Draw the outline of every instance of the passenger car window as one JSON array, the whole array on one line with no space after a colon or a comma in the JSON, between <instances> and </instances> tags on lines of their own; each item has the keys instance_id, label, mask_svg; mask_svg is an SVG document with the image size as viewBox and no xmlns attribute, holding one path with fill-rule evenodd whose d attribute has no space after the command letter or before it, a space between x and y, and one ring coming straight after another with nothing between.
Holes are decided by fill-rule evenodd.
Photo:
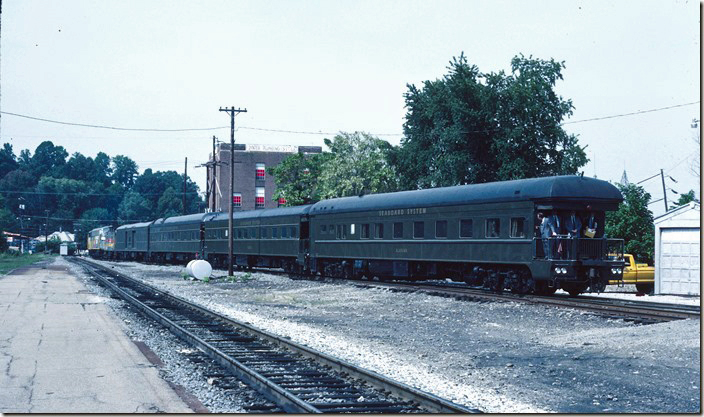
<instances>
[{"instance_id":1,"label":"passenger car window","mask_svg":"<svg viewBox=\"0 0 704 417\"><path fill-rule=\"evenodd\" d=\"M435 237L438 238L447 238L447 221L445 220L439 220L441 221L436 221L435 228Z\"/></svg>"},{"instance_id":2,"label":"passenger car window","mask_svg":"<svg viewBox=\"0 0 704 417\"><path fill-rule=\"evenodd\" d=\"M375 229L375 238L378 239L383 239L384 235L384 224L382 223L377 223Z\"/></svg>"},{"instance_id":3,"label":"passenger car window","mask_svg":"<svg viewBox=\"0 0 704 417\"><path fill-rule=\"evenodd\" d=\"M290 235L292 238L296 238L297 236L297 227L293 226L291 226L290 229Z\"/></svg>"},{"instance_id":4,"label":"passenger car window","mask_svg":"<svg viewBox=\"0 0 704 417\"><path fill-rule=\"evenodd\" d=\"M509 236L513 238L525 238L524 223L524 218L511 218L510 232Z\"/></svg>"},{"instance_id":5,"label":"passenger car window","mask_svg":"<svg viewBox=\"0 0 704 417\"><path fill-rule=\"evenodd\" d=\"M469 219L462 219L464 220L460 220L460 238L469 238L473 237L473 220Z\"/></svg>"},{"instance_id":6,"label":"passenger car window","mask_svg":"<svg viewBox=\"0 0 704 417\"><path fill-rule=\"evenodd\" d=\"M361 239L369 239L370 235L370 225L368 224L361 224Z\"/></svg>"},{"instance_id":7,"label":"passenger car window","mask_svg":"<svg viewBox=\"0 0 704 417\"><path fill-rule=\"evenodd\" d=\"M278 237L278 228L274 227L272 229L272 237L273 239L277 239Z\"/></svg>"},{"instance_id":8,"label":"passenger car window","mask_svg":"<svg viewBox=\"0 0 704 417\"><path fill-rule=\"evenodd\" d=\"M288 236L288 231L286 227L284 226L282 226L281 229L281 238L287 238Z\"/></svg>"},{"instance_id":9,"label":"passenger car window","mask_svg":"<svg viewBox=\"0 0 704 417\"><path fill-rule=\"evenodd\" d=\"M393 237L394 239L398 239L403 238L403 223L401 222L395 222L397 223L393 223Z\"/></svg>"},{"instance_id":10,"label":"passenger car window","mask_svg":"<svg viewBox=\"0 0 704 417\"><path fill-rule=\"evenodd\" d=\"M418 222L414 222L414 226L413 235L414 238L420 239L424 238L424 222L420 221Z\"/></svg>"},{"instance_id":11,"label":"passenger car window","mask_svg":"<svg viewBox=\"0 0 704 417\"><path fill-rule=\"evenodd\" d=\"M491 218L486 220L486 232L485 236L488 238L499 238L500 230L500 220L497 218Z\"/></svg>"}]
</instances>

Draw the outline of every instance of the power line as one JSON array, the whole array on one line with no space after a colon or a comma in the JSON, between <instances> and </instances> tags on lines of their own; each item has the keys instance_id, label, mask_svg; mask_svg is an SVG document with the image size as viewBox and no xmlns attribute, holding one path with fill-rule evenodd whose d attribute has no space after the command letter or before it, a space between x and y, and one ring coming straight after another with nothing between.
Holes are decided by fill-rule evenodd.
<instances>
[{"instance_id":1,"label":"power line","mask_svg":"<svg viewBox=\"0 0 704 417\"><path fill-rule=\"evenodd\" d=\"M4 114L34 120L57 124L75 126L84 127L105 129L125 131L142 131L165 132L195 131L201 131L216 130L226 128L228 126L222 127L198 128L168 129L144 128L129 128L109 126L86 124L58 121L31 116L8 112L0 111L0 114Z\"/></svg>"},{"instance_id":2,"label":"power line","mask_svg":"<svg viewBox=\"0 0 704 417\"><path fill-rule=\"evenodd\" d=\"M167 129L147 128L128 128L111 126L86 124L60 121L42 118L10 112L0 111L0 114L4 114L28 119L65 125L125 131L167 132L196 131L205 131L225 129L231 126L208 127L200 128ZM672 109L697 104L701 101L692 102L679 104L663 107L619 114L572 121L568 121L558 124L561 126L572 124L603 120L630 116ZM246 126L239 126L238 129L243 129L279 133L297 134L320 135L335 135L340 132L304 131L281 129L276 129ZM459 133L479 133L484 132L488 133L494 130L498 130L501 128L490 128L470 131L463 131ZM403 133L369 133L378 136L403 136Z\"/></svg>"},{"instance_id":3,"label":"power line","mask_svg":"<svg viewBox=\"0 0 704 417\"><path fill-rule=\"evenodd\" d=\"M665 110L692 105L695 104L700 103L700 101L696 101L694 102L686 103L664 107L654 109L644 110L634 112L608 116L599 117L561 123L561 125L580 123L622 117L647 113Z\"/></svg>"}]
</instances>

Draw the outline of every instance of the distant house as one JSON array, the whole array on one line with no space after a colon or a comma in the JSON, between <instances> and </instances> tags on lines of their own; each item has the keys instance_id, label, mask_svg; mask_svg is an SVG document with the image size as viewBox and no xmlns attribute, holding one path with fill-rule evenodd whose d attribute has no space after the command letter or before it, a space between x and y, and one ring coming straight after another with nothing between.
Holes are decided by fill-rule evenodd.
<instances>
[{"instance_id":1,"label":"distant house","mask_svg":"<svg viewBox=\"0 0 704 417\"><path fill-rule=\"evenodd\" d=\"M48 236L48 240L57 239L61 242L74 242L75 236L74 234L64 231L57 231L59 232L54 232ZM43 243L47 238L44 234L33 239Z\"/></svg>"},{"instance_id":2,"label":"distant house","mask_svg":"<svg viewBox=\"0 0 704 417\"><path fill-rule=\"evenodd\" d=\"M654 219L655 229L655 294L700 295L700 255L701 223L700 204L694 201L674 209Z\"/></svg>"}]
</instances>

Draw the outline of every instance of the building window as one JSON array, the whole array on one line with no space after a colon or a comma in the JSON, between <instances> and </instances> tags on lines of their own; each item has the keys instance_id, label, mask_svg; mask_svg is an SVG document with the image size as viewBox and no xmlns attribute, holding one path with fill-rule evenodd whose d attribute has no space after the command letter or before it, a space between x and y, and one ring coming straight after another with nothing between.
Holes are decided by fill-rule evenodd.
<instances>
[{"instance_id":1,"label":"building window","mask_svg":"<svg viewBox=\"0 0 704 417\"><path fill-rule=\"evenodd\" d=\"M265 180L265 174L266 176L265 168L265 164L263 163L257 163L255 164L256 174L256 180Z\"/></svg>"},{"instance_id":2,"label":"building window","mask_svg":"<svg viewBox=\"0 0 704 417\"><path fill-rule=\"evenodd\" d=\"M497 218L491 218L486 220L486 232L485 236L488 238L499 238L500 234L500 220Z\"/></svg>"},{"instance_id":3,"label":"building window","mask_svg":"<svg viewBox=\"0 0 704 417\"><path fill-rule=\"evenodd\" d=\"M435 237L438 238L447 238L447 221L445 220L439 220L441 221L436 221L436 230Z\"/></svg>"},{"instance_id":4,"label":"building window","mask_svg":"<svg viewBox=\"0 0 704 417\"><path fill-rule=\"evenodd\" d=\"M416 238L420 239L424 238L424 222L420 221L421 222L414 222L414 226L413 237Z\"/></svg>"},{"instance_id":5,"label":"building window","mask_svg":"<svg viewBox=\"0 0 704 417\"><path fill-rule=\"evenodd\" d=\"M241 207L242 201L241 193L233 193L232 201L233 205L233 207Z\"/></svg>"},{"instance_id":6,"label":"building window","mask_svg":"<svg viewBox=\"0 0 704 417\"><path fill-rule=\"evenodd\" d=\"M511 221L510 233L509 236L513 238L525 238L524 225L524 218L512 218Z\"/></svg>"},{"instance_id":7,"label":"building window","mask_svg":"<svg viewBox=\"0 0 704 417\"><path fill-rule=\"evenodd\" d=\"M462 219L464 220L460 220L460 238L472 238L473 236L473 220L469 219Z\"/></svg>"},{"instance_id":8,"label":"building window","mask_svg":"<svg viewBox=\"0 0 704 417\"><path fill-rule=\"evenodd\" d=\"M255 192L255 208L259 209L260 208L264 208L265 206L265 188L263 187L256 187Z\"/></svg>"},{"instance_id":9,"label":"building window","mask_svg":"<svg viewBox=\"0 0 704 417\"><path fill-rule=\"evenodd\" d=\"M393 238L395 239L399 239L403 238L403 223L401 222L395 222L397 223L393 223Z\"/></svg>"}]
</instances>

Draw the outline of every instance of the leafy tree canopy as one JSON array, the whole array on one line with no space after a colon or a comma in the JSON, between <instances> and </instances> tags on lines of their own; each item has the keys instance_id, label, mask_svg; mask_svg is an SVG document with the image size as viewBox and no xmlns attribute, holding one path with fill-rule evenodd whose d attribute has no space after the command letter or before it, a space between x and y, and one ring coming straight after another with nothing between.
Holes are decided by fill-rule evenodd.
<instances>
[{"instance_id":1,"label":"leafy tree canopy","mask_svg":"<svg viewBox=\"0 0 704 417\"><path fill-rule=\"evenodd\" d=\"M676 207L681 206L687 204L692 201L699 201L696 199L695 190L691 190L688 192L680 195L679 199L675 202L673 207Z\"/></svg>"},{"instance_id":2,"label":"leafy tree canopy","mask_svg":"<svg viewBox=\"0 0 704 417\"><path fill-rule=\"evenodd\" d=\"M395 169L389 163L387 157L393 147L387 142L364 132L346 133L342 132L331 139L325 139L325 143L330 150L330 155L325 159L319 180L320 186L320 195L323 199L372 193L381 193L394 191L398 189L397 175Z\"/></svg>"},{"instance_id":3,"label":"leafy tree canopy","mask_svg":"<svg viewBox=\"0 0 704 417\"><path fill-rule=\"evenodd\" d=\"M56 146L50 141L43 141L36 149L29 163L29 168L34 178L38 179L45 175L61 177L62 175L62 169L65 164L69 153L61 146Z\"/></svg>"},{"instance_id":4,"label":"leafy tree canopy","mask_svg":"<svg viewBox=\"0 0 704 417\"><path fill-rule=\"evenodd\" d=\"M5 143L0 151L0 179L3 178L6 174L19 168L19 164L10 143Z\"/></svg>"},{"instance_id":5,"label":"leafy tree canopy","mask_svg":"<svg viewBox=\"0 0 704 417\"><path fill-rule=\"evenodd\" d=\"M135 178L138 174L138 167L136 163L128 157L123 155L117 155L112 160L112 180L117 184L121 185L127 189L131 188L134 184Z\"/></svg>"},{"instance_id":6,"label":"leafy tree canopy","mask_svg":"<svg viewBox=\"0 0 704 417\"><path fill-rule=\"evenodd\" d=\"M397 173L387 160L393 147L387 142L364 132L347 133L342 132L331 139L324 139L329 151L318 154L306 155L299 153L290 156L277 166L269 169L269 173L276 178L277 188L274 199L285 198L288 205L297 205L313 203L322 199L356 195L367 193L380 193L398 190Z\"/></svg>"},{"instance_id":7,"label":"leafy tree canopy","mask_svg":"<svg viewBox=\"0 0 704 417\"><path fill-rule=\"evenodd\" d=\"M617 184L624 197L623 201L616 212L607 212L605 232L608 236L616 238L624 238L624 251L633 255L641 262L647 262L652 264L654 255L654 225L653 214L648 208L651 197L643 188L634 184L623 185Z\"/></svg>"},{"instance_id":8,"label":"leafy tree canopy","mask_svg":"<svg viewBox=\"0 0 704 417\"><path fill-rule=\"evenodd\" d=\"M564 63L518 56L511 61L511 73L482 73L462 55L451 61L446 75L441 79L424 82L421 88L409 84L405 95L407 112L402 143L390 157L398 172L402 173L401 188L412 189L576 173L588 160L575 135L569 135L560 127L564 119L572 114L573 104L553 91L557 81L562 79Z\"/></svg>"},{"instance_id":9,"label":"leafy tree canopy","mask_svg":"<svg viewBox=\"0 0 704 417\"><path fill-rule=\"evenodd\" d=\"M299 152L289 156L279 164L275 166L267 168L268 173L274 177L277 184L277 188L273 196L273 200L277 201L281 198L286 200L285 206L294 206L314 203L320 200L318 181L324 161L330 154L313 154L307 155Z\"/></svg>"}]
</instances>

